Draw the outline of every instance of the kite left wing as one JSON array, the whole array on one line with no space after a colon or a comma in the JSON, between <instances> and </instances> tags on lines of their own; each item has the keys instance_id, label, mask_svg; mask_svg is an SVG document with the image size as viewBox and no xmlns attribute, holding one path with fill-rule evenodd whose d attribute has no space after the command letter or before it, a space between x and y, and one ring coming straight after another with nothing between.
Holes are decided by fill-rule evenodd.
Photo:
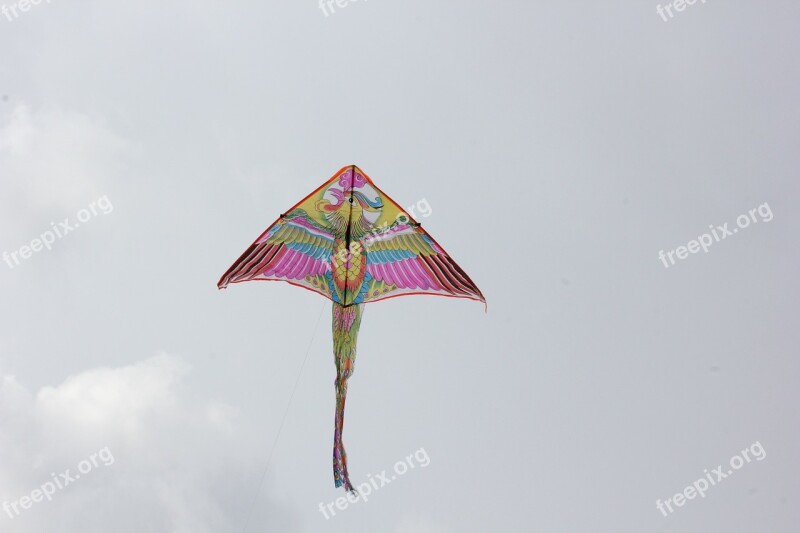
<instances>
[{"instance_id":1,"label":"kite left wing","mask_svg":"<svg viewBox=\"0 0 800 533\"><path fill-rule=\"evenodd\" d=\"M223 275L218 284L219 288L225 288L228 284L254 280L285 281L312 290L330 298L330 289L324 274L330 271L330 263L334 242L333 236L307 219L302 211L296 210L282 217L266 230Z\"/></svg>"}]
</instances>

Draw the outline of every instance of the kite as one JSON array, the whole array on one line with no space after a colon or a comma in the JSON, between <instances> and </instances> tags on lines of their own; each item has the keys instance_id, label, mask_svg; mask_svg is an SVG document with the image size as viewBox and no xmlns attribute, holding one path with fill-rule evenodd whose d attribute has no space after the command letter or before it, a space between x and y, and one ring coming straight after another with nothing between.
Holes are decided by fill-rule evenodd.
<instances>
[{"instance_id":1,"label":"kite","mask_svg":"<svg viewBox=\"0 0 800 533\"><path fill-rule=\"evenodd\" d=\"M222 290L230 284L248 281L284 281L318 293L333 301L333 343L336 371L336 403L333 464L335 486L354 491L349 477L342 435L348 380L353 373L357 338L365 304L399 296L425 294L471 299L486 303L484 296L472 280L428 233L394 201L379 189L365 173L355 165L348 165L280 217L259 236L223 275L217 285Z\"/></svg>"}]
</instances>

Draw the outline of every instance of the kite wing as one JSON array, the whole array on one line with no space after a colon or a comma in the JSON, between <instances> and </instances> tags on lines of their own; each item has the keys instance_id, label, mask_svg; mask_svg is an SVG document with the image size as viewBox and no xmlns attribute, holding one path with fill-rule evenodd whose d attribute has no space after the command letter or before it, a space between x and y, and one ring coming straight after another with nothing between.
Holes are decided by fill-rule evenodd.
<instances>
[{"instance_id":1,"label":"kite wing","mask_svg":"<svg viewBox=\"0 0 800 533\"><path fill-rule=\"evenodd\" d=\"M219 288L225 288L228 284L254 280L285 281L314 291L344 306L373 302L392 297L415 294L429 294L474 299L485 303L485 298L475 284L436 241L392 199L377 187L361 169L354 165L344 167L270 226L223 275L218 284Z\"/></svg>"},{"instance_id":2,"label":"kite wing","mask_svg":"<svg viewBox=\"0 0 800 533\"><path fill-rule=\"evenodd\" d=\"M365 302L372 302L397 296L416 294L428 294L467 298L480 301L485 303L485 298L475 284L457 263L417 223L411 222L407 224L401 223L365 243L367 259L367 272L371 278Z\"/></svg>"},{"instance_id":3,"label":"kite wing","mask_svg":"<svg viewBox=\"0 0 800 533\"><path fill-rule=\"evenodd\" d=\"M325 273L330 271L330 258L333 252L334 237L306 216L302 210L293 210L290 214L282 216L261 235L227 271L218 282L218 288L225 288L228 284L254 280L285 281L312 290L330 298L330 288L325 279Z\"/></svg>"}]
</instances>

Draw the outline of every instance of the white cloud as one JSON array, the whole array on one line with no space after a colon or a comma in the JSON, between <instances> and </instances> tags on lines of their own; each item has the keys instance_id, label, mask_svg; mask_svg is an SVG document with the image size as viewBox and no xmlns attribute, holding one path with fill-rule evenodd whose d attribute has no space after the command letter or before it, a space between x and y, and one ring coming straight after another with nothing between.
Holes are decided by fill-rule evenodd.
<instances>
[{"instance_id":1,"label":"white cloud","mask_svg":"<svg viewBox=\"0 0 800 533\"><path fill-rule=\"evenodd\" d=\"M93 369L71 377L57 387L45 387L37 395L38 414L56 425L49 428L59 434L71 427L84 434L99 430L106 434L115 434L127 439L140 439L147 418L154 415L165 416L175 415L179 408L176 404L175 389L181 379L189 370L188 365L178 358L163 355L126 367L113 369L109 368Z\"/></svg>"},{"instance_id":2,"label":"white cloud","mask_svg":"<svg viewBox=\"0 0 800 533\"><path fill-rule=\"evenodd\" d=\"M136 152L134 145L113 132L102 118L64 110L52 104L33 109L24 104L18 104L0 121L0 167L3 173L2 190L0 197L0 210L7 221L17 227L32 221L31 216L70 215L90 202L107 193L104 185L125 172L126 157Z\"/></svg>"},{"instance_id":3,"label":"white cloud","mask_svg":"<svg viewBox=\"0 0 800 533\"><path fill-rule=\"evenodd\" d=\"M44 387L33 395L11 375L0 375L0 500L13 503L51 479L51 473L76 472L79 463L106 446L114 456L113 464L99 467L53 495L53 500L39 502L12 519L0 510L0 530L16 532L51 530L56 523L59 531L152 531L176 533L212 533L240 531L255 489L253 473L263 467L264 451L254 448L257 441L234 407L218 402L193 403L182 384L190 373L190 366L180 357L160 355L129 366L86 370L53 387ZM266 503L272 523L287 525L290 519L285 510ZM259 499L260 513L264 512L264 498Z\"/></svg>"}]
</instances>

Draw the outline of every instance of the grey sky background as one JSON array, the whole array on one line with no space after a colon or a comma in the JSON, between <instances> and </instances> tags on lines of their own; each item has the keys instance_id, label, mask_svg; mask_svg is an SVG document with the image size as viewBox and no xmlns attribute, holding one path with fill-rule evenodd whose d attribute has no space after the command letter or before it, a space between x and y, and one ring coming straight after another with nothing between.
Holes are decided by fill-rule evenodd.
<instances>
[{"instance_id":1,"label":"grey sky background","mask_svg":"<svg viewBox=\"0 0 800 533\"><path fill-rule=\"evenodd\" d=\"M361 0L326 17L315 2L223 3L206 1L132 4L52 0L0 24L0 250L11 253L104 195L114 206L13 268L0 262L0 501L13 502L106 446L115 460L12 518L0 510L0 531L220 533L246 531L440 533L483 531L616 532L798 531L798 455L798 193L800 5L791 1L695 3L665 23L649 2L444 2ZM429 296L397 298L366 307L348 399L344 436L353 482L358 484L422 448L431 459L327 521L317 508L345 494L333 487L331 464L335 396L329 301L285 283L249 283L217 292L216 279L274 219L343 166L355 162L404 207L425 198L433 211L421 222L483 290L489 304ZM757 441L767 453L666 517L654 507ZM766 202L774 215L666 269L657 257ZM262 488L258 484L277 434L277 442Z\"/></svg>"}]
</instances>

